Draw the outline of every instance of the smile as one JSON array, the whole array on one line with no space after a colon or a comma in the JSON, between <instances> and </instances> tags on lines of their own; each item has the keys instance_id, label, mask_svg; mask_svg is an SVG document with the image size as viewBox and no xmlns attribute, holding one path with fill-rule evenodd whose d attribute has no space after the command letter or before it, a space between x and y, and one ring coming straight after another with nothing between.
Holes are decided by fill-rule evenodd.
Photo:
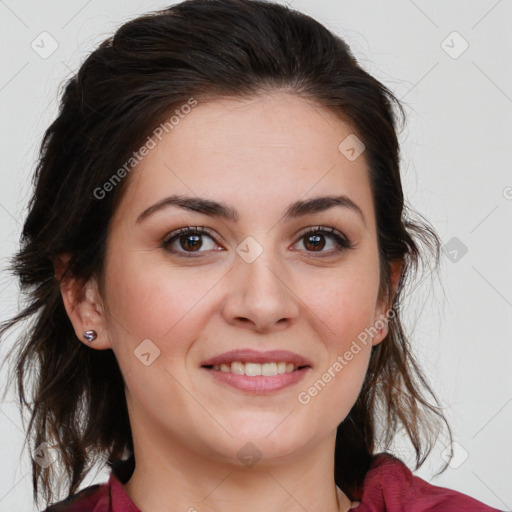
<instances>
[{"instance_id":1,"label":"smile","mask_svg":"<svg viewBox=\"0 0 512 512\"><path fill-rule=\"evenodd\" d=\"M310 366L295 367L292 363L263 363L265 364L234 362L230 365L225 363L221 365L209 366L202 366L216 382L233 387L242 391L256 393L266 393L281 390L297 383L305 377L311 370Z\"/></svg>"},{"instance_id":2,"label":"smile","mask_svg":"<svg viewBox=\"0 0 512 512\"><path fill-rule=\"evenodd\" d=\"M291 373L307 366L297 366L292 363L279 362L256 363L235 361L231 363L223 363L219 365L208 365L204 367L210 368L216 371L229 372L237 375L258 376L274 376L287 373Z\"/></svg>"}]
</instances>

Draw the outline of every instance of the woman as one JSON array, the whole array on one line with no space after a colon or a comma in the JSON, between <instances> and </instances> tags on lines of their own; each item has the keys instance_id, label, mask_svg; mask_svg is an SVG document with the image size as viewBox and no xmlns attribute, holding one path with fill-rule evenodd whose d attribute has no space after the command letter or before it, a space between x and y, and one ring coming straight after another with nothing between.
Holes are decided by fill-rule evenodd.
<instances>
[{"instance_id":1,"label":"woman","mask_svg":"<svg viewBox=\"0 0 512 512\"><path fill-rule=\"evenodd\" d=\"M387 448L399 427L404 428L415 450L418 469L428 455L443 420L449 428L433 394L412 355L400 321L401 290L420 259L419 240L439 258L439 240L429 225L406 219L400 175L395 110L404 113L394 95L359 66L345 43L311 18L275 3L241 0L191 0L131 21L91 54L66 87L58 117L45 134L22 246L12 265L31 301L26 309L4 325L3 332L33 314L37 321L21 341L17 369L20 397L25 401L24 378L30 366L38 370L28 435L32 443L34 496L42 490L48 511L296 511L495 510L462 493L428 484L388 452L374 453L381 440ZM92 464L104 460L113 468L108 482L77 491ZM57 483L66 480L68 499L50 506Z\"/></svg>"}]
</instances>

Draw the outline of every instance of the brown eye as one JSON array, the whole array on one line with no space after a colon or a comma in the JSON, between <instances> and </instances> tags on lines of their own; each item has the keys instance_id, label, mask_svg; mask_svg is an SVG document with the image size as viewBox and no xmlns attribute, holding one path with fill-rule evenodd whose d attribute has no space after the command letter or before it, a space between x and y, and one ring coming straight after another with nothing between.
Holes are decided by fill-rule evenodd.
<instances>
[{"instance_id":1,"label":"brown eye","mask_svg":"<svg viewBox=\"0 0 512 512\"><path fill-rule=\"evenodd\" d=\"M328 227L318 227L314 229L306 232L301 237L304 246L308 252L315 252L329 254L329 253L342 251L353 248L353 246L349 240L334 228ZM331 246L331 250L323 250L328 244L327 240L331 239L333 245Z\"/></svg>"},{"instance_id":2,"label":"brown eye","mask_svg":"<svg viewBox=\"0 0 512 512\"><path fill-rule=\"evenodd\" d=\"M186 227L173 232L164 240L162 247L172 253L187 257L191 254L196 253L199 255L209 250L213 250L217 244L212 236L204 228L194 227ZM208 238L210 242L205 244L204 237ZM205 248L205 250L200 250Z\"/></svg>"},{"instance_id":3,"label":"brown eye","mask_svg":"<svg viewBox=\"0 0 512 512\"><path fill-rule=\"evenodd\" d=\"M194 251L198 250L202 245L202 241L201 239L202 235L192 234L185 235L181 235L178 239L181 248L185 249L183 250L191 249Z\"/></svg>"},{"instance_id":4,"label":"brown eye","mask_svg":"<svg viewBox=\"0 0 512 512\"><path fill-rule=\"evenodd\" d=\"M305 246L309 251L310 247L312 251L322 250L324 246L325 248L325 239L324 235L320 234L312 234L304 237L305 241L304 244Z\"/></svg>"}]
</instances>

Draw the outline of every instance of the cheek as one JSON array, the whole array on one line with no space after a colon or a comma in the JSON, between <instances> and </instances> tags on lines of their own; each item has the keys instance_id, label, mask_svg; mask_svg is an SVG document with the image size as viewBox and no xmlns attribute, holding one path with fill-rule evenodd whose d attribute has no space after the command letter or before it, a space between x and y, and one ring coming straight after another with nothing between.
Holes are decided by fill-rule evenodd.
<instances>
[{"instance_id":1,"label":"cheek","mask_svg":"<svg viewBox=\"0 0 512 512\"><path fill-rule=\"evenodd\" d=\"M156 263L143 262L141 258L126 259L111 261L111 270L107 284L109 295L108 299L113 317L121 322L133 337L153 337L160 340L167 334L180 327L180 323L187 323L187 316L200 301L208 288L203 274L200 278L192 272Z\"/></svg>"},{"instance_id":2,"label":"cheek","mask_svg":"<svg viewBox=\"0 0 512 512\"><path fill-rule=\"evenodd\" d=\"M169 375L174 375L179 381L183 381L186 369L183 363L194 340L199 337L204 326L202 322L204 313L202 300L210 287L204 277L200 280L189 273L156 264L142 266L126 259L122 261L112 261L112 271L109 275L107 286L111 317L111 333L113 349L130 392L156 413L161 404L169 400L169 390L176 388L173 394L173 404L184 408L183 397L179 392L179 385ZM145 362L144 353L150 353ZM151 394L147 393L148 388L152 390Z\"/></svg>"},{"instance_id":3,"label":"cheek","mask_svg":"<svg viewBox=\"0 0 512 512\"><path fill-rule=\"evenodd\" d=\"M137 264L135 257L132 262L127 259L116 261L112 259L111 270L107 284L107 293L111 315L110 330L113 350L125 375L133 370L137 376L144 369L136 355L146 351L141 349L148 346L152 357L156 357L153 364L159 368L172 368L179 372L183 371L177 363L185 358L193 341L199 337L203 326L203 310L206 293L216 282L209 283L203 274L201 278L193 272L156 264Z\"/></svg>"},{"instance_id":4,"label":"cheek","mask_svg":"<svg viewBox=\"0 0 512 512\"><path fill-rule=\"evenodd\" d=\"M367 328L371 326L373 321L378 291L378 273L371 265L360 268L342 269L337 276L331 273L324 279L315 279L314 287L303 288L301 296L308 297L306 304L315 314L320 321L325 338L333 349L344 352L346 347L350 345L351 341Z\"/></svg>"},{"instance_id":5,"label":"cheek","mask_svg":"<svg viewBox=\"0 0 512 512\"><path fill-rule=\"evenodd\" d=\"M314 313L313 318L325 346L326 356L319 371L304 389L303 403L310 400L318 410L318 414L325 414L325 408L331 411L333 425L347 414L355 402L365 378L372 349L370 331L374 317L378 288L378 268L369 262L365 265L342 269L335 278L330 274L329 279L315 279L315 294L309 287L307 306Z\"/></svg>"}]
</instances>

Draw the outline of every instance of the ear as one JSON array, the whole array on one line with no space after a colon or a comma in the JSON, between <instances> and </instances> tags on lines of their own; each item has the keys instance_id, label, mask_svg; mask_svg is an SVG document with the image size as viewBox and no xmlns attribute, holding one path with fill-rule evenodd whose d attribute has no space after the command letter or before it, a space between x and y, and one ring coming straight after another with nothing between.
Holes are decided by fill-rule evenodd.
<instances>
[{"instance_id":1,"label":"ear","mask_svg":"<svg viewBox=\"0 0 512 512\"><path fill-rule=\"evenodd\" d=\"M391 281L390 285L392 293L392 301L390 305L387 301L380 300L376 309L373 325L373 328L377 331L372 340L372 345L376 345L382 341L387 335L389 331L388 322L392 316L390 313L390 309L394 300L396 291L403 267L403 260L399 260L390 262L391 270Z\"/></svg>"},{"instance_id":2,"label":"ear","mask_svg":"<svg viewBox=\"0 0 512 512\"><path fill-rule=\"evenodd\" d=\"M82 279L66 275L64 271L70 259L70 254L64 254L57 257L55 264L55 276L60 282L60 289L64 305L69 318L73 325L77 338L87 346L91 348L102 350L112 347L108 334L107 324L105 314L96 279L92 278L86 282ZM89 330L95 330L98 337L91 342L85 340L83 333Z\"/></svg>"}]
</instances>

